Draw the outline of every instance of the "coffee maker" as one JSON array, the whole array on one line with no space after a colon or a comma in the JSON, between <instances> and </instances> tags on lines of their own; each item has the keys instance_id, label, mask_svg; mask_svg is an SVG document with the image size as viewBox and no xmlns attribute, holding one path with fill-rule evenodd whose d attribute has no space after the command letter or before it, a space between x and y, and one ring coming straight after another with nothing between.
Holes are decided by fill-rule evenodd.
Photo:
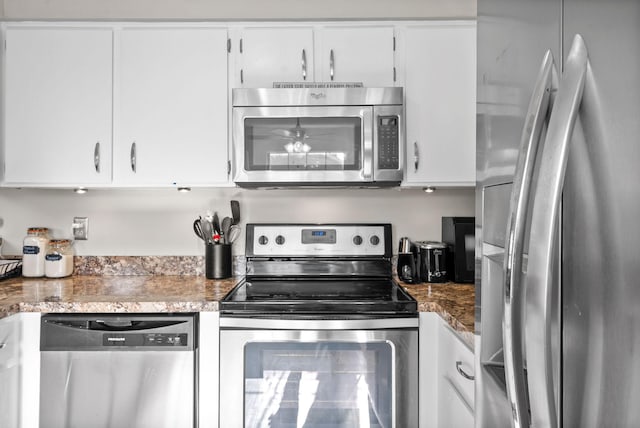
<instances>
[{"instance_id":1,"label":"coffee maker","mask_svg":"<svg viewBox=\"0 0 640 428\"><path fill-rule=\"evenodd\" d=\"M406 236L400 239L397 264L397 274L400 280L407 283L422 283L419 268L420 265L418 248Z\"/></svg>"}]
</instances>

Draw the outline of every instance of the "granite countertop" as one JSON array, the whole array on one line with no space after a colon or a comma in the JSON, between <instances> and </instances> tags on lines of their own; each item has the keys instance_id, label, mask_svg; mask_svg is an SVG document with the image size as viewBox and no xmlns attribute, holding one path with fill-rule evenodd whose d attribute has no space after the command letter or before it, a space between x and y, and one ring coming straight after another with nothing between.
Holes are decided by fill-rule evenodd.
<instances>
[{"instance_id":1,"label":"granite countertop","mask_svg":"<svg viewBox=\"0 0 640 428\"><path fill-rule=\"evenodd\" d=\"M19 312L194 312L215 311L219 309L218 303L239 281L241 277L218 280L208 280L203 276L155 275L105 276L75 275L64 279L30 278L14 278L0 282L0 318ZM417 301L420 312L436 312L473 348L475 290L473 284L410 284L400 283Z\"/></svg>"}]
</instances>

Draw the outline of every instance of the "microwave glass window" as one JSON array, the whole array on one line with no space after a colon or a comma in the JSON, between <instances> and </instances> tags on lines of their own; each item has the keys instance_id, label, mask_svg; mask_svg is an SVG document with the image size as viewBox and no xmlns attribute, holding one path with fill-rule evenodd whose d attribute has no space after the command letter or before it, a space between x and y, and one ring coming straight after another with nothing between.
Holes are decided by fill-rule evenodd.
<instances>
[{"instance_id":1,"label":"microwave glass window","mask_svg":"<svg viewBox=\"0 0 640 428\"><path fill-rule=\"evenodd\" d=\"M358 117L295 117L291 118L244 118L245 147L245 170L360 170L362 161L362 119Z\"/></svg>"},{"instance_id":2,"label":"microwave glass window","mask_svg":"<svg viewBox=\"0 0 640 428\"><path fill-rule=\"evenodd\" d=\"M347 342L318 342L312 343L270 342L266 343L250 343L246 345L244 367L245 371L244 414L245 427L392 427L393 378L392 374L393 346L386 342L351 343Z\"/></svg>"}]
</instances>

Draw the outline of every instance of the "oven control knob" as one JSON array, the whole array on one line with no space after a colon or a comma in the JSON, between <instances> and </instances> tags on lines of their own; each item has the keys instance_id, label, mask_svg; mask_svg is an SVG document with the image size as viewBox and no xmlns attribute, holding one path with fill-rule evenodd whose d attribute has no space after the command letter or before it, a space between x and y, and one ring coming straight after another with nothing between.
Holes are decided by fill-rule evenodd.
<instances>
[{"instance_id":1,"label":"oven control knob","mask_svg":"<svg viewBox=\"0 0 640 428\"><path fill-rule=\"evenodd\" d=\"M376 235L374 235L370 237L370 242L373 246L377 246L380 242L380 238Z\"/></svg>"},{"instance_id":2,"label":"oven control knob","mask_svg":"<svg viewBox=\"0 0 640 428\"><path fill-rule=\"evenodd\" d=\"M285 239L282 235L278 235L275 239L276 244L281 245L285 243Z\"/></svg>"},{"instance_id":3,"label":"oven control knob","mask_svg":"<svg viewBox=\"0 0 640 428\"><path fill-rule=\"evenodd\" d=\"M258 239L258 243L261 245L266 245L268 242L269 241L267 237L263 235L261 235Z\"/></svg>"},{"instance_id":4,"label":"oven control knob","mask_svg":"<svg viewBox=\"0 0 640 428\"><path fill-rule=\"evenodd\" d=\"M353 243L358 246L362 244L363 242L363 238L359 235L355 235L353 239Z\"/></svg>"}]
</instances>

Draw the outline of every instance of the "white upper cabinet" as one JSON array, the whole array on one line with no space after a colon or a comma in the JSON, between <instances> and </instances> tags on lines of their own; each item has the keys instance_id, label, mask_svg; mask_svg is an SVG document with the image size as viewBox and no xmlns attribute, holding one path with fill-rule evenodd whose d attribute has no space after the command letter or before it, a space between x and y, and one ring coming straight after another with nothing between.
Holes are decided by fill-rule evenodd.
<instances>
[{"instance_id":1,"label":"white upper cabinet","mask_svg":"<svg viewBox=\"0 0 640 428\"><path fill-rule=\"evenodd\" d=\"M407 164L404 185L411 186L421 185L432 186L473 186L475 182L475 128L476 70L476 22L451 22L437 22L407 26L401 30L404 62L404 80L406 111L406 132Z\"/></svg>"},{"instance_id":2,"label":"white upper cabinet","mask_svg":"<svg viewBox=\"0 0 640 428\"><path fill-rule=\"evenodd\" d=\"M361 82L367 87L383 87L394 86L394 26L365 26L363 27L324 27L319 31L318 40L320 46L316 55L317 69L320 75L318 80L326 82Z\"/></svg>"},{"instance_id":3,"label":"white upper cabinet","mask_svg":"<svg viewBox=\"0 0 640 428\"><path fill-rule=\"evenodd\" d=\"M113 166L114 184L140 186L185 186L227 183L227 29L190 27L192 28L125 28L116 33L114 96L114 125L115 133Z\"/></svg>"},{"instance_id":4,"label":"white upper cabinet","mask_svg":"<svg viewBox=\"0 0 640 428\"><path fill-rule=\"evenodd\" d=\"M312 27L256 27L254 28L245 28L242 32L241 40L236 48L239 53L239 73L236 77L242 87L272 87L274 82L293 82L314 81L313 34Z\"/></svg>"},{"instance_id":5,"label":"white upper cabinet","mask_svg":"<svg viewBox=\"0 0 640 428\"><path fill-rule=\"evenodd\" d=\"M361 82L366 86L394 86L394 26L288 26L284 24L280 26L264 27L247 27L240 29L237 46L233 48L238 55L232 85L236 87L272 87L274 82Z\"/></svg>"},{"instance_id":6,"label":"white upper cabinet","mask_svg":"<svg viewBox=\"0 0 640 428\"><path fill-rule=\"evenodd\" d=\"M22 27L9 26L6 30L4 117L4 183L20 185L50 185L71 186L107 183L111 182L112 104L112 30L106 28Z\"/></svg>"}]
</instances>

